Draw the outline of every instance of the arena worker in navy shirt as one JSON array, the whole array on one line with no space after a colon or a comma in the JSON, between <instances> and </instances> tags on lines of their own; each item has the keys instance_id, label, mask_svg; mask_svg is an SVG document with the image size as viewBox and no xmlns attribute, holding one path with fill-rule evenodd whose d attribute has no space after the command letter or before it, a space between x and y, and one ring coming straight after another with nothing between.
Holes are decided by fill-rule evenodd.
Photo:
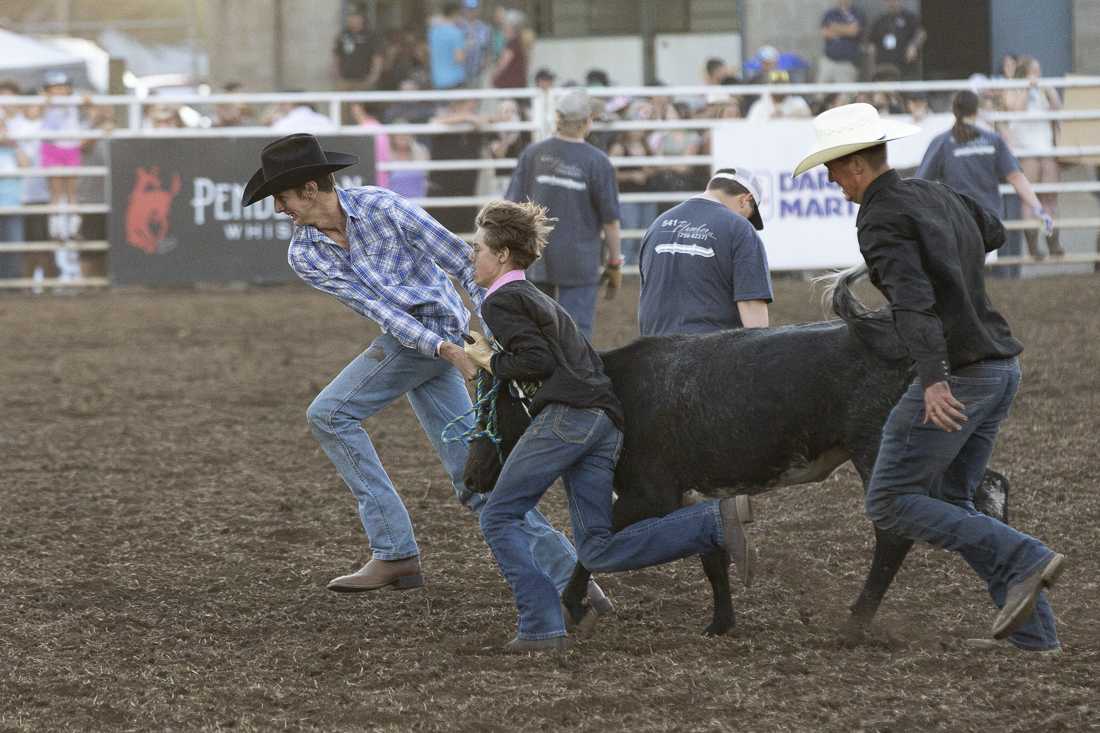
<instances>
[{"instance_id":1,"label":"arena worker in navy shirt","mask_svg":"<svg viewBox=\"0 0 1100 733\"><path fill-rule=\"evenodd\" d=\"M774 299L766 251L757 233L764 226L759 212L760 188L750 172L728 168L717 171L708 183L706 190L660 215L649 228L643 238L639 258L641 281L639 324L642 335L693 334L745 327L766 327L768 323L768 304Z\"/></svg>"},{"instance_id":2,"label":"arena worker in navy shirt","mask_svg":"<svg viewBox=\"0 0 1100 733\"><path fill-rule=\"evenodd\" d=\"M550 217L556 220L546 251L531 267L527 275L538 287L559 302L586 337L591 337L599 285L602 279L608 280L609 296L621 285L621 249L619 195L615 171L607 155L584 140L591 127L591 100L583 90L574 90L558 100L556 135L528 147L520 156L505 195L506 199L515 202L533 201L547 208ZM601 277L601 263L605 244L607 249L606 265Z\"/></svg>"},{"instance_id":3,"label":"arena worker in navy shirt","mask_svg":"<svg viewBox=\"0 0 1100 733\"><path fill-rule=\"evenodd\" d=\"M979 101L977 95L970 91L961 91L954 96L952 107L956 123L951 129L934 138L927 149L915 177L944 183L956 191L967 194L1000 218L1004 216L1003 201L999 189L1000 182L1006 181L1013 186L1021 200L1038 212L1048 236L1053 232L1053 218L1041 204L1015 158L999 134L976 127Z\"/></svg>"},{"instance_id":4,"label":"arena worker in navy shirt","mask_svg":"<svg viewBox=\"0 0 1100 733\"><path fill-rule=\"evenodd\" d=\"M852 83L857 81L859 76L858 64L861 52L860 44L865 25L863 14L852 6L852 0L838 0L837 5L824 12L821 23L821 34L824 40L824 53L818 58L817 83Z\"/></svg>"}]
</instances>

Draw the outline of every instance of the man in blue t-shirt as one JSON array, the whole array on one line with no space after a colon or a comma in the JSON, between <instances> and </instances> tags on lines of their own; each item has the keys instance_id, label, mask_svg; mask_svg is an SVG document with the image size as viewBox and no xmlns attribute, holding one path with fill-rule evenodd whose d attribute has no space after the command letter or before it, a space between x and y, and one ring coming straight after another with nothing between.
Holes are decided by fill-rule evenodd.
<instances>
[{"instance_id":1,"label":"man in blue t-shirt","mask_svg":"<svg viewBox=\"0 0 1100 733\"><path fill-rule=\"evenodd\" d=\"M642 335L693 334L745 327L766 327L768 323L768 305L773 297L767 254L757 231L764 227L758 208L761 199L759 186L750 172L729 168L716 171L704 191L658 216L644 235L640 252L641 294L639 308L639 324Z\"/></svg>"},{"instance_id":2,"label":"man in blue t-shirt","mask_svg":"<svg viewBox=\"0 0 1100 733\"><path fill-rule=\"evenodd\" d=\"M460 8L456 2L448 2L443 7L443 18L432 22L429 27L428 34L429 55L432 84L435 89L451 89L463 85L466 80L465 59L465 49L466 39L465 34L459 23Z\"/></svg>"},{"instance_id":3,"label":"man in blue t-shirt","mask_svg":"<svg viewBox=\"0 0 1100 733\"><path fill-rule=\"evenodd\" d=\"M516 202L532 201L546 207L556 221L546 249L527 271L527 278L562 305L586 337L591 337L600 280L607 279L610 297L621 284L621 250L619 196L615 171L607 155L584 140L591 127L591 100L583 90L573 90L560 99L557 106L557 128L554 136L526 148L520 156L505 195L506 199ZM600 269L605 244L608 259L601 279Z\"/></svg>"},{"instance_id":4,"label":"man in blue t-shirt","mask_svg":"<svg viewBox=\"0 0 1100 733\"><path fill-rule=\"evenodd\" d=\"M859 76L860 44L865 24L864 17L858 9L853 8L851 0L838 0L837 6L826 11L821 22L821 34L825 42L824 53L818 60L817 83L852 83L857 81Z\"/></svg>"}]
</instances>

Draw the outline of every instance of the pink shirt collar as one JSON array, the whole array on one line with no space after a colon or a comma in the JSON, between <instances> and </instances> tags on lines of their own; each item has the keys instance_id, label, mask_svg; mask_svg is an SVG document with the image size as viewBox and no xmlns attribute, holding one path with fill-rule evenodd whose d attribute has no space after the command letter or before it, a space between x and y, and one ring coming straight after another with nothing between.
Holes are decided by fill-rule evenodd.
<instances>
[{"instance_id":1,"label":"pink shirt collar","mask_svg":"<svg viewBox=\"0 0 1100 733\"><path fill-rule=\"evenodd\" d=\"M525 280L525 271L516 269L518 270L511 270L498 277L489 287L485 296L486 298L504 285L513 282Z\"/></svg>"}]
</instances>

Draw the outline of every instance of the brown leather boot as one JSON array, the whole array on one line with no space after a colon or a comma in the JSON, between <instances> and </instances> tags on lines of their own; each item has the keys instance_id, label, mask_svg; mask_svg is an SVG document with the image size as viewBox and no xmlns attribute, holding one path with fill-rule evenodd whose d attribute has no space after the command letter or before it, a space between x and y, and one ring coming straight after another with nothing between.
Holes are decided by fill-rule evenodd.
<instances>
[{"instance_id":1,"label":"brown leather boot","mask_svg":"<svg viewBox=\"0 0 1100 733\"><path fill-rule=\"evenodd\" d=\"M372 559L355 573L335 578L327 584L327 588L332 591L341 592L363 592L388 587L394 590L406 590L420 587L424 585L418 556L404 559L391 561L376 559Z\"/></svg>"}]
</instances>

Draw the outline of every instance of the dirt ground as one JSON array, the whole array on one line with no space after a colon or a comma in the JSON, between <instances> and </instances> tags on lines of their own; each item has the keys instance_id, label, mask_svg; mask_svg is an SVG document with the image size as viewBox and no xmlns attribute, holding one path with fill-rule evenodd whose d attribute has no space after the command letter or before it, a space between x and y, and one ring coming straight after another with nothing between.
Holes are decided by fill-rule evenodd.
<instances>
[{"instance_id":1,"label":"dirt ground","mask_svg":"<svg viewBox=\"0 0 1100 733\"><path fill-rule=\"evenodd\" d=\"M510 596L470 515L459 507L406 402L396 404L366 423L383 461L408 504L422 549L428 587L407 593L333 594L323 588L328 579L358 567L369 555L350 495L307 430L304 412L314 394L377 333L375 327L325 296L294 286L233 291L124 291L68 297L1 296L0 452L0 730L471 730L1002 731L1100 730L1100 437L1097 372L1100 361L1100 280L1087 276L991 283L992 294L1025 344L1023 388L992 463L1011 478L1013 523L1067 554L1072 562L1053 595L1065 649L1061 656L969 651L962 640L985 635L995 611L981 584L957 556L924 548L914 549L884 604L869 643L851 649L840 646L837 629L861 586L870 559L871 535L855 474L847 467L823 484L779 490L760 498L754 531L761 557L755 587L736 591L737 633L720 639L701 636L710 614L710 590L696 560L602 578L618 612L564 656L507 657L498 650L515 630ZM625 344L635 333L636 282L600 307L597 346ZM777 280L774 323L820 319L821 311L805 282ZM558 526L567 526L560 490L544 501Z\"/></svg>"}]
</instances>

